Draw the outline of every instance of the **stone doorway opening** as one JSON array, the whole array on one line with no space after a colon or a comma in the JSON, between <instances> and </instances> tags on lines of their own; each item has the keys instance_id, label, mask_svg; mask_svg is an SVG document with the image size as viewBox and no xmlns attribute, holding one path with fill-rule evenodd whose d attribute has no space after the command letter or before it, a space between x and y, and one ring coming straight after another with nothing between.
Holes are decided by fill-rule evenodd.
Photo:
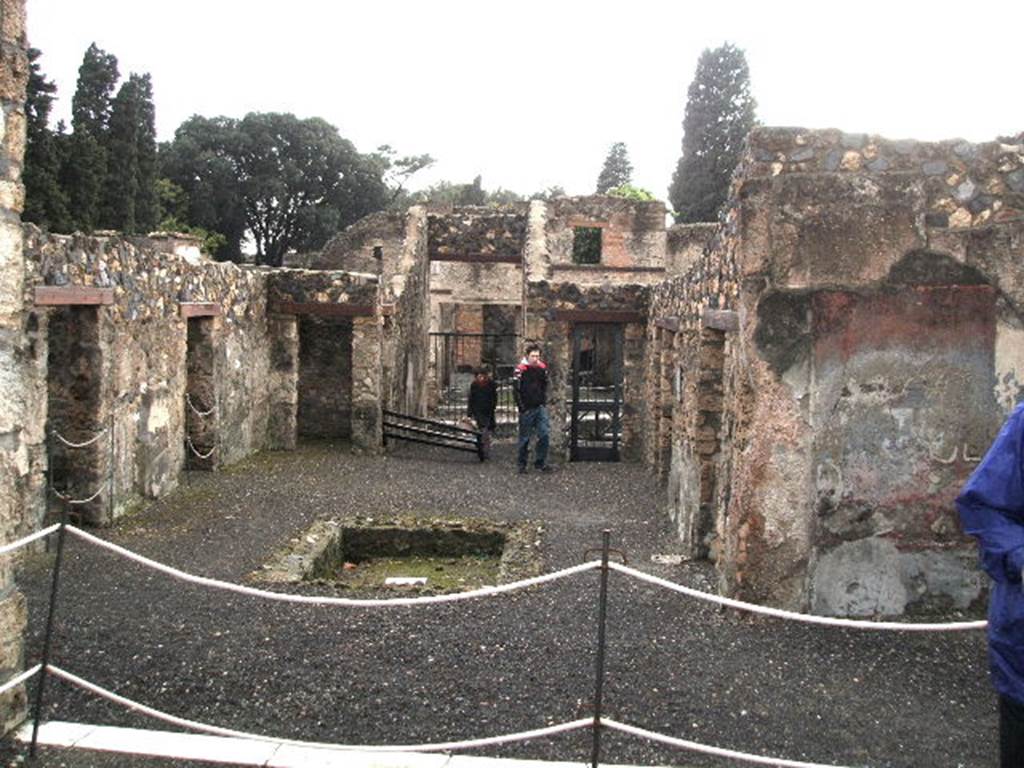
<instances>
[{"instance_id":1,"label":"stone doorway opening","mask_svg":"<svg viewBox=\"0 0 1024 768\"><path fill-rule=\"evenodd\" d=\"M192 317L187 320L185 429L186 433L186 468L190 470L213 470L218 462L216 449L218 416L216 404L214 338L214 317Z\"/></svg>"},{"instance_id":2,"label":"stone doorway opening","mask_svg":"<svg viewBox=\"0 0 1024 768\"><path fill-rule=\"evenodd\" d=\"M578 323L572 329L572 364L570 373L569 414L570 460L575 461L619 461L620 447L622 431L623 383L623 325L614 323Z\"/></svg>"},{"instance_id":3,"label":"stone doorway opening","mask_svg":"<svg viewBox=\"0 0 1024 768\"><path fill-rule=\"evenodd\" d=\"M48 319L47 401L48 472L51 491L47 504L47 519L57 519L69 500L91 500L71 506L70 510L86 522L97 523L105 519L108 497L111 439L109 426L101 413L103 357L98 309L94 306L69 305L51 308Z\"/></svg>"},{"instance_id":4,"label":"stone doorway opening","mask_svg":"<svg viewBox=\"0 0 1024 768\"><path fill-rule=\"evenodd\" d=\"M470 519L464 520L403 517L381 520L365 518L319 521L296 538L256 575L257 580L276 582L306 582L349 590L375 591L399 588L441 593L463 591L529 577L540 572L536 549L542 528L528 521L509 523Z\"/></svg>"},{"instance_id":5,"label":"stone doorway opening","mask_svg":"<svg viewBox=\"0 0 1024 768\"><path fill-rule=\"evenodd\" d=\"M299 323L299 356L297 433L300 438L329 439L351 439L352 361L353 328L351 319L326 317L302 316Z\"/></svg>"}]
</instances>

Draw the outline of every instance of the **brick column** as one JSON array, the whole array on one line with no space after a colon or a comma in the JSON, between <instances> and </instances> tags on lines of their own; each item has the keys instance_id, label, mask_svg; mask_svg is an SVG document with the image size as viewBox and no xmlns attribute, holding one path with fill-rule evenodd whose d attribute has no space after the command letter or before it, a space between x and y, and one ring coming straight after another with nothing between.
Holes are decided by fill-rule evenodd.
<instances>
[{"instance_id":1,"label":"brick column","mask_svg":"<svg viewBox=\"0 0 1024 768\"><path fill-rule=\"evenodd\" d=\"M26 366L23 299L24 283L23 239L20 218L24 196L21 176L25 137L24 101L28 72L26 49L24 0L0 0L0 542L15 539L22 528L25 490L28 481L30 462L24 437L26 418ZM9 558L3 558L5 563L0 569L0 681L5 681L24 668L23 632L26 622L25 599L15 588ZM25 687L19 686L0 698L0 728L5 732L25 718L26 709Z\"/></svg>"},{"instance_id":2,"label":"brick column","mask_svg":"<svg viewBox=\"0 0 1024 768\"><path fill-rule=\"evenodd\" d=\"M269 396L268 446L273 450L295 450L297 438L299 352L299 325L297 316L281 314L268 316L269 335L271 342Z\"/></svg>"}]
</instances>

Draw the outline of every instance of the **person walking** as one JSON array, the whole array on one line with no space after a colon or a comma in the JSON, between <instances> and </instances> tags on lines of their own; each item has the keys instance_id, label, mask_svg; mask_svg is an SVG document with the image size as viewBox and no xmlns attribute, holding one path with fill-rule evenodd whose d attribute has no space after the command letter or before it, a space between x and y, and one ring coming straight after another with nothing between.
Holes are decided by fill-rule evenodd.
<instances>
[{"instance_id":1,"label":"person walking","mask_svg":"<svg viewBox=\"0 0 1024 768\"><path fill-rule=\"evenodd\" d=\"M981 566L992 579L988 617L988 639L991 680L999 698L1000 768L1024 768L1024 593L1022 583L1024 576L1024 403L1017 406L1002 428L986 455L967 481L956 501L964 531L978 540Z\"/></svg>"},{"instance_id":2,"label":"person walking","mask_svg":"<svg viewBox=\"0 0 1024 768\"><path fill-rule=\"evenodd\" d=\"M550 428L546 404L548 381L548 372L546 364L541 360L541 351L538 345L532 344L526 347L525 356L515 369L513 375L513 390L519 414L518 437L518 473L526 474L529 461L529 444L532 436L536 434L534 465L537 470L550 473L551 468L547 463Z\"/></svg>"},{"instance_id":3,"label":"person walking","mask_svg":"<svg viewBox=\"0 0 1024 768\"><path fill-rule=\"evenodd\" d=\"M489 458L490 452L491 439L496 423L496 410L498 395L497 384L491 376L488 368L481 367L476 369L474 379L469 388L467 407L467 413L473 420L481 435L481 460Z\"/></svg>"}]
</instances>

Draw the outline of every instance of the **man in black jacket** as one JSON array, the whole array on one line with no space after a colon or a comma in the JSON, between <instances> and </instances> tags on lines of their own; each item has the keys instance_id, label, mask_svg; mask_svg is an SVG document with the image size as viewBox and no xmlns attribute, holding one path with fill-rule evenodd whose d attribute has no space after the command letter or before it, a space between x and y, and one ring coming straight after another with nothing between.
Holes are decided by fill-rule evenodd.
<instances>
[{"instance_id":1,"label":"man in black jacket","mask_svg":"<svg viewBox=\"0 0 1024 768\"><path fill-rule=\"evenodd\" d=\"M539 346L532 344L526 348L526 357L516 366L513 376L513 388L519 413L518 452L518 470L520 474L526 474L529 456L529 441L534 432L537 436L534 460L535 468L543 472L552 471L546 462L549 443L549 421L546 406L548 379L547 365L540 359L541 351Z\"/></svg>"},{"instance_id":2,"label":"man in black jacket","mask_svg":"<svg viewBox=\"0 0 1024 768\"><path fill-rule=\"evenodd\" d=\"M481 460L489 458L491 438L496 425L497 385L491 376L488 368L481 367L476 370L474 380L470 385L467 404L467 413L474 421L477 428L481 433Z\"/></svg>"}]
</instances>

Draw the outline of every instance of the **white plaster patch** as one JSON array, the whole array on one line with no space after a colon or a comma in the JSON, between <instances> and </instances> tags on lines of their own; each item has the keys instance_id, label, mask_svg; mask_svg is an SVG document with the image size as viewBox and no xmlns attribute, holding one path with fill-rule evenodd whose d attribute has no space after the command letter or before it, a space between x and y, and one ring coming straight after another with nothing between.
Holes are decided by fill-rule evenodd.
<instances>
[{"instance_id":1,"label":"white plaster patch","mask_svg":"<svg viewBox=\"0 0 1024 768\"><path fill-rule=\"evenodd\" d=\"M147 422L147 427L148 431L153 432L166 428L170 422L170 413L168 408L163 404L154 404L149 410Z\"/></svg>"},{"instance_id":2,"label":"white plaster patch","mask_svg":"<svg viewBox=\"0 0 1024 768\"><path fill-rule=\"evenodd\" d=\"M995 376L994 395L1000 406L1007 412L1012 410L1024 388L1024 329L1015 323L1011 325L1000 321L996 326L995 353Z\"/></svg>"},{"instance_id":3,"label":"white plaster patch","mask_svg":"<svg viewBox=\"0 0 1024 768\"><path fill-rule=\"evenodd\" d=\"M844 543L821 555L812 573L811 583L813 612L822 615L854 616L899 615L904 612L909 597L902 579L898 551L891 541L879 537Z\"/></svg>"}]
</instances>

